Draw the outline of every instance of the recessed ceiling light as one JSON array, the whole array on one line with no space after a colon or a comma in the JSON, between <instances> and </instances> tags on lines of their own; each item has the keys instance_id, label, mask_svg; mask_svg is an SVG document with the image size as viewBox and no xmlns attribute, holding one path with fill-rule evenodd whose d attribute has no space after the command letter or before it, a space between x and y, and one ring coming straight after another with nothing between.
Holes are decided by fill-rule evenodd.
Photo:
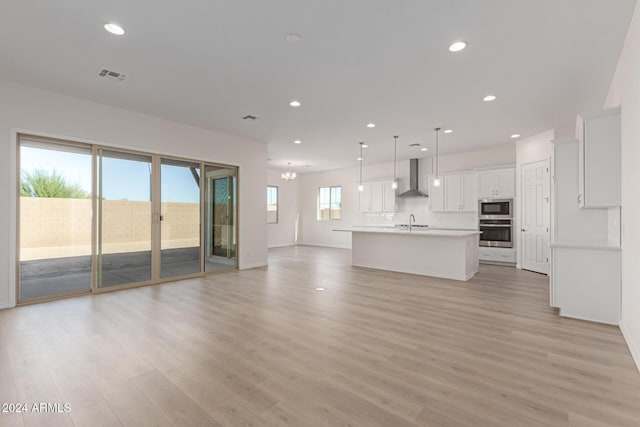
<instances>
[{"instance_id":1,"label":"recessed ceiling light","mask_svg":"<svg viewBox=\"0 0 640 427\"><path fill-rule=\"evenodd\" d=\"M356 159L357 161L361 161L364 159L361 157L357 157Z\"/></svg>"},{"instance_id":2,"label":"recessed ceiling light","mask_svg":"<svg viewBox=\"0 0 640 427\"><path fill-rule=\"evenodd\" d=\"M106 30L111 33L117 35L123 35L125 34L125 30L120 26L114 23L108 23L104 25L105 30Z\"/></svg>"},{"instance_id":3,"label":"recessed ceiling light","mask_svg":"<svg viewBox=\"0 0 640 427\"><path fill-rule=\"evenodd\" d=\"M420 151L428 151L428 148L424 147L420 149L422 150Z\"/></svg>"},{"instance_id":4,"label":"recessed ceiling light","mask_svg":"<svg viewBox=\"0 0 640 427\"><path fill-rule=\"evenodd\" d=\"M373 123L368 123L366 126L369 128L374 128L376 125Z\"/></svg>"},{"instance_id":5,"label":"recessed ceiling light","mask_svg":"<svg viewBox=\"0 0 640 427\"><path fill-rule=\"evenodd\" d=\"M362 144L362 148L367 148L370 147L366 144Z\"/></svg>"},{"instance_id":6,"label":"recessed ceiling light","mask_svg":"<svg viewBox=\"0 0 640 427\"><path fill-rule=\"evenodd\" d=\"M318 287L314 289L317 291L323 291L326 289L323 287Z\"/></svg>"},{"instance_id":7,"label":"recessed ceiling light","mask_svg":"<svg viewBox=\"0 0 640 427\"><path fill-rule=\"evenodd\" d=\"M452 133L454 131L451 129L445 129L443 132L443 133L448 134Z\"/></svg>"},{"instance_id":8,"label":"recessed ceiling light","mask_svg":"<svg viewBox=\"0 0 640 427\"><path fill-rule=\"evenodd\" d=\"M293 101L290 101L289 105L292 107L300 107L301 105L301 103L300 102L296 100L291 100Z\"/></svg>"},{"instance_id":9,"label":"recessed ceiling light","mask_svg":"<svg viewBox=\"0 0 640 427\"><path fill-rule=\"evenodd\" d=\"M449 46L449 50L452 52L458 52L462 50L466 47L466 43L462 41L458 41L453 43Z\"/></svg>"},{"instance_id":10,"label":"recessed ceiling light","mask_svg":"<svg viewBox=\"0 0 640 427\"><path fill-rule=\"evenodd\" d=\"M286 41L292 44L297 44L301 43L302 39L302 37L300 34L294 33L288 33L285 38L286 38Z\"/></svg>"},{"instance_id":11,"label":"recessed ceiling light","mask_svg":"<svg viewBox=\"0 0 640 427\"><path fill-rule=\"evenodd\" d=\"M483 98L483 101L488 102L490 102L496 100L496 96L494 95L488 95Z\"/></svg>"},{"instance_id":12,"label":"recessed ceiling light","mask_svg":"<svg viewBox=\"0 0 640 427\"><path fill-rule=\"evenodd\" d=\"M515 139L520 137L522 135L518 134L514 134L510 136L512 137L511 138Z\"/></svg>"},{"instance_id":13,"label":"recessed ceiling light","mask_svg":"<svg viewBox=\"0 0 640 427\"><path fill-rule=\"evenodd\" d=\"M294 142L293 140L294 144L300 144L303 142L300 140L294 140Z\"/></svg>"}]
</instances>

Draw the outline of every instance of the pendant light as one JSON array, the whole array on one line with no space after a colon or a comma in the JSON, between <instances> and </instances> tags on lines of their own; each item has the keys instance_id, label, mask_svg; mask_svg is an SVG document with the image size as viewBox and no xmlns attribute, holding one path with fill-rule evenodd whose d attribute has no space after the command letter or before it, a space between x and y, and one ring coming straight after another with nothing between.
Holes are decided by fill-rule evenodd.
<instances>
[{"instance_id":1,"label":"pendant light","mask_svg":"<svg viewBox=\"0 0 640 427\"><path fill-rule=\"evenodd\" d=\"M438 127L434 129L436 133L436 142L435 163L435 177L433 180L433 186L436 187L440 187L441 185L441 181L438 175L438 141L439 132L441 128Z\"/></svg>"},{"instance_id":2,"label":"pendant light","mask_svg":"<svg viewBox=\"0 0 640 427\"><path fill-rule=\"evenodd\" d=\"M281 178L284 180L288 181L291 180L296 179L297 176L296 173L291 170L291 164L290 162L288 163L289 169L287 172L281 174Z\"/></svg>"},{"instance_id":3,"label":"pendant light","mask_svg":"<svg viewBox=\"0 0 640 427\"><path fill-rule=\"evenodd\" d=\"M394 142L394 168L393 181L391 185L392 189L394 189L394 190L398 188L397 171L397 141L398 137L397 135L393 137L395 141Z\"/></svg>"},{"instance_id":4,"label":"pendant light","mask_svg":"<svg viewBox=\"0 0 640 427\"><path fill-rule=\"evenodd\" d=\"M360 142L360 155L359 159L360 163L360 177L359 181L358 190L360 192L364 191L364 187L362 182L363 166L363 147L365 143L364 142Z\"/></svg>"}]
</instances>

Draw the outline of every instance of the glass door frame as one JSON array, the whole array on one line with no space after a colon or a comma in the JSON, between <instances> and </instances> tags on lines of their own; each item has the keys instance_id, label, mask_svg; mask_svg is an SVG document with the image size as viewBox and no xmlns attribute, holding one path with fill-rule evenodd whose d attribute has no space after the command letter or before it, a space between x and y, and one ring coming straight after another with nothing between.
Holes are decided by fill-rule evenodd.
<instances>
[{"instance_id":1,"label":"glass door frame","mask_svg":"<svg viewBox=\"0 0 640 427\"><path fill-rule=\"evenodd\" d=\"M96 207L96 189L95 185L96 161L94 145L86 143L65 140L57 138L41 136L25 133L17 132L16 137L16 212L15 222L16 226L15 235L15 294L16 306L32 304L52 300L90 294L94 292L96 269L96 247L95 243L96 239L95 217ZM21 241L20 237L21 233L21 182L22 177L21 160L22 139L39 142L44 144L59 145L89 149L91 150L92 181L91 188L91 287L85 290L77 291L63 292L42 297L28 298L22 300L20 296L21 269L20 266Z\"/></svg>"},{"instance_id":2,"label":"glass door frame","mask_svg":"<svg viewBox=\"0 0 640 427\"><path fill-rule=\"evenodd\" d=\"M236 269L239 269L239 225L238 221L239 215L239 196L238 198L240 183L240 168L237 166L225 164L209 162L203 162L202 176L204 181L202 195L202 237L203 241L202 248L202 271L207 275L221 273ZM234 195L235 199L233 217L234 222L233 231L231 236L235 245L235 249L234 264L228 266L231 268L208 271L206 271L206 252L207 248L206 233L207 218L204 216L207 214L206 207L207 185L206 167L212 167L216 168L233 170L233 175L226 175L231 183L235 177L234 190Z\"/></svg>"},{"instance_id":3,"label":"glass door frame","mask_svg":"<svg viewBox=\"0 0 640 427\"><path fill-rule=\"evenodd\" d=\"M16 137L16 217L15 248L15 297L17 306L61 299L76 296L102 293L157 284L207 276L237 270L239 266L239 207L240 168L236 165L196 160L182 157L98 144L80 142L35 134L17 132ZM22 138L47 143L87 148L91 149L92 179L91 190L91 288L84 291L65 292L44 297L20 299L20 233L21 227L20 218L21 206L20 202L21 170L20 148ZM151 157L151 216L150 220L151 234L151 279L145 281L105 287L98 287L98 242L99 238L98 185L98 150L113 151ZM168 159L200 164L200 208L200 272L186 275L163 278L160 277L161 238L160 234L161 228L160 218L161 210L160 188L161 184L161 159ZM227 269L205 271L205 174L206 166L225 168L235 170L235 184L234 226L232 236L235 243L235 263Z\"/></svg>"},{"instance_id":4,"label":"glass door frame","mask_svg":"<svg viewBox=\"0 0 640 427\"><path fill-rule=\"evenodd\" d=\"M166 155L158 155L157 158L157 170L159 171L157 181L157 191L158 197L156 210L158 217L157 237L156 241L157 247L152 249L152 253L157 257L156 263L157 269L153 271L157 274L157 283L162 283L191 278L201 277L207 273L204 270L204 257L205 251L204 238L205 234L204 225L204 208L205 192L204 188L205 182L204 169L206 163L179 157ZM162 235L161 237L162 227L162 205L161 193L162 175L161 173L162 159L172 160L189 163L197 164L200 169L199 184L199 211L200 267L200 271L196 273L162 278L161 275L161 251Z\"/></svg>"},{"instance_id":5,"label":"glass door frame","mask_svg":"<svg viewBox=\"0 0 640 427\"><path fill-rule=\"evenodd\" d=\"M92 282L92 293L100 293L115 290L133 288L143 286L152 285L158 283L156 271L159 271L159 264L156 264L155 253L156 249L155 246L160 244L155 240L157 234L156 225L154 222L156 209L159 205L159 196L156 192L157 168L156 170L157 154L123 148L100 145L93 145L95 166L94 171L94 192L93 196L96 200L94 209L93 218L95 229L96 241L93 250L95 254L94 269L94 276ZM103 287L98 286L98 247L102 228L100 222L101 217L100 204L98 198L98 184L102 179L97 175L102 172L98 167L98 152L101 150L125 154L129 154L151 158L151 191L150 196L151 200L150 235L151 243L150 247L151 253L150 279L144 281L120 284Z\"/></svg>"}]
</instances>

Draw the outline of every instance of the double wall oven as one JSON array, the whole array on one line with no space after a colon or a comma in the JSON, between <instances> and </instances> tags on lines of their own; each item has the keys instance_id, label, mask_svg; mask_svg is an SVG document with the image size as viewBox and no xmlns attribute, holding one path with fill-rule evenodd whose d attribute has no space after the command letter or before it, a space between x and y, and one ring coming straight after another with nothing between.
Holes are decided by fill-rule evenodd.
<instances>
[{"instance_id":1,"label":"double wall oven","mask_svg":"<svg viewBox=\"0 0 640 427\"><path fill-rule=\"evenodd\" d=\"M482 233L480 236L480 246L487 247L513 248L513 199L480 199L478 208L479 216L479 229Z\"/></svg>"}]
</instances>

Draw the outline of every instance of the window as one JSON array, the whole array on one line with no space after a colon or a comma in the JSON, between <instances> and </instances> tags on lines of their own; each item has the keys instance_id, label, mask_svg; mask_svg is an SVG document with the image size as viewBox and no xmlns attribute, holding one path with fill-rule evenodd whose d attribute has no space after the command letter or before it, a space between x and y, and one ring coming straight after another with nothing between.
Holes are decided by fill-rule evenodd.
<instances>
[{"instance_id":1,"label":"window","mask_svg":"<svg viewBox=\"0 0 640 427\"><path fill-rule=\"evenodd\" d=\"M278 186L267 186L267 223L270 224L278 223Z\"/></svg>"},{"instance_id":2,"label":"window","mask_svg":"<svg viewBox=\"0 0 640 427\"><path fill-rule=\"evenodd\" d=\"M318 213L317 220L341 220L341 187L322 187L319 189L318 204Z\"/></svg>"}]
</instances>

